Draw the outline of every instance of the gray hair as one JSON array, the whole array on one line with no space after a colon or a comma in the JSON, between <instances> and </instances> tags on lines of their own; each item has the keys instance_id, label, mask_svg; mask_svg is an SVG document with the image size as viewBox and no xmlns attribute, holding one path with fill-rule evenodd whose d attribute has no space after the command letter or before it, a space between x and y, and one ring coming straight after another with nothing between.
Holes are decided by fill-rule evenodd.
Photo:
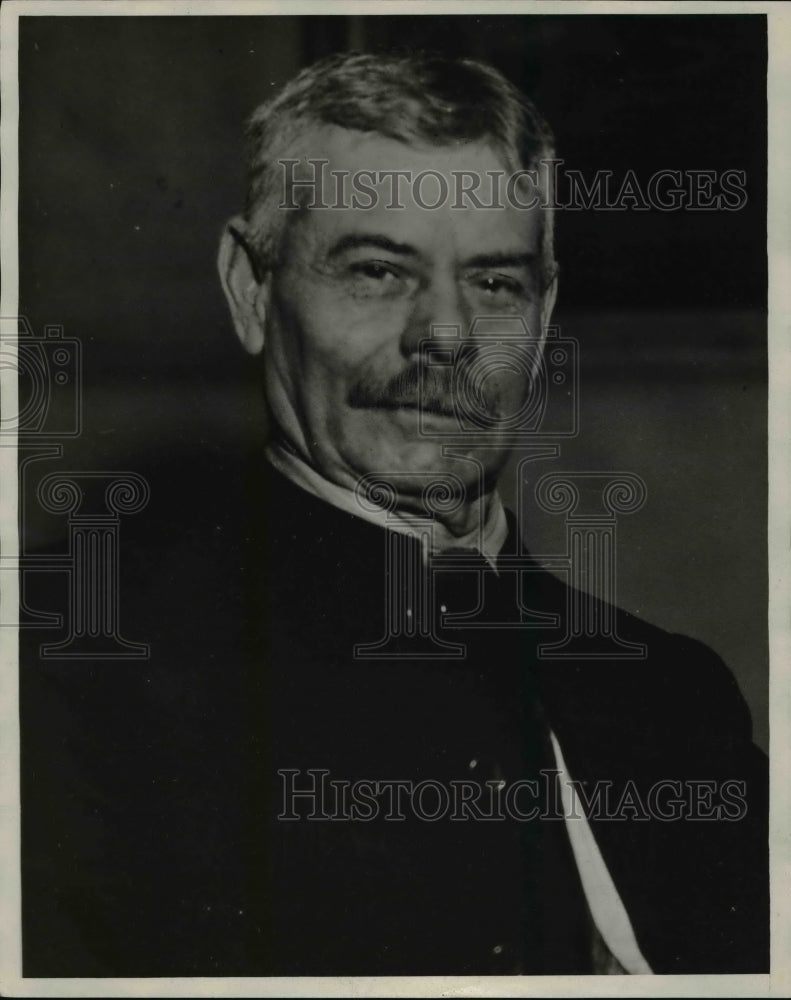
<instances>
[{"instance_id":1,"label":"gray hair","mask_svg":"<svg viewBox=\"0 0 791 1000\"><path fill-rule=\"evenodd\" d=\"M435 56L340 53L323 59L298 73L274 98L255 109L246 129L248 181L246 208L247 237L251 247L266 266L275 264L286 213L277 211L283 196L282 175L277 169L278 162L292 155L300 139L312 128L330 125L376 134L407 143L447 146L461 142L485 140L502 158L507 169L539 171L540 163L554 159L553 134L533 104L496 69L480 61ZM553 241L553 191L543 191L544 215L541 258L542 282L547 283L555 272ZM551 170L546 172L544 184L551 184Z\"/></svg>"}]
</instances>

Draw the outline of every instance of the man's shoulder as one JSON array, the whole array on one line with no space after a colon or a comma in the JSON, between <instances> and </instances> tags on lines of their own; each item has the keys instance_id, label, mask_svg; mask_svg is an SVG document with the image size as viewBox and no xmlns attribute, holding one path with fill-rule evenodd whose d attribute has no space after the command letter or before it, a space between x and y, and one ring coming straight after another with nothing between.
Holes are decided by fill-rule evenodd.
<instances>
[{"instance_id":1,"label":"man's shoulder","mask_svg":"<svg viewBox=\"0 0 791 1000\"><path fill-rule=\"evenodd\" d=\"M550 720L574 742L584 732L587 745L636 745L641 751L686 752L692 745L715 748L751 740L752 724L749 709L732 672L714 650L697 638L665 629L607 601L571 586L532 560L524 604L534 603L536 611L555 615L555 626L537 632L535 659Z\"/></svg>"}]
</instances>

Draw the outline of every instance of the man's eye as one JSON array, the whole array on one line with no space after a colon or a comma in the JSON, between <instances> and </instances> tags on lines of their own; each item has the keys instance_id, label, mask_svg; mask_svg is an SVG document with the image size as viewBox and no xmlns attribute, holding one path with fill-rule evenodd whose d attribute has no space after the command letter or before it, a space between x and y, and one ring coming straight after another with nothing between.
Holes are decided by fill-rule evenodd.
<instances>
[{"instance_id":1,"label":"man's eye","mask_svg":"<svg viewBox=\"0 0 791 1000\"><path fill-rule=\"evenodd\" d=\"M351 265L350 269L353 276L359 279L366 280L372 283L389 284L396 280L400 280L402 276L399 269L394 265L379 261L362 261Z\"/></svg>"},{"instance_id":2,"label":"man's eye","mask_svg":"<svg viewBox=\"0 0 791 1000\"><path fill-rule=\"evenodd\" d=\"M528 285L515 275L479 271L467 274L465 280L471 301L479 308L493 308L510 312L523 309L531 297Z\"/></svg>"},{"instance_id":3,"label":"man's eye","mask_svg":"<svg viewBox=\"0 0 791 1000\"><path fill-rule=\"evenodd\" d=\"M516 297L525 295L525 290L521 283L517 280L503 276L491 275L487 275L479 278L475 283L480 290L492 297L500 297L505 296Z\"/></svg>"},{"instance_id":4,"label":"man's eye","mask_svg":"<svg viewBox=\"0 0 791 1000\"><path fill-rule=\"evenodd\" d=\"M405 277L397 266L386 262L368 260L351 263L348 269L350 284L353 294L363 297L387 296L400 294L405 289Z\"/></svg>"},{"instance_id":5,"label":"man's eye","mask_svg":"<svg viewBox=\"0 0 791 1000\"><path fill-rule=\"evenodd\" d=\"M352 272L358 275L364 276L373 280L386 280L388 276L395 277L394 273L392 269L386 265L379 262L363 262L352 266Z\"/></svg>"}]
</instances>

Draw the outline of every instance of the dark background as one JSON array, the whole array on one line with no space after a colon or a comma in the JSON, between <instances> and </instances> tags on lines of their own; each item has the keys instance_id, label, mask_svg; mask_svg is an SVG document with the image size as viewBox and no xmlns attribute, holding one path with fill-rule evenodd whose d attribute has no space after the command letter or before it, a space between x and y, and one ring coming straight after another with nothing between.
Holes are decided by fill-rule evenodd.
<instances>
[{"instance_id":1,"label":"dark background","mask_svg":"<svg viewBox=\"0 0 791 1000\"><path fill-rule=\"evenodd\" d=\"M557 323L580 343L581 430L554 462L537 463L534 472L593 469L636 472L648 486L648 503L618 524L618 603L669 629L693 635L711 645L732 667L752 708L758 741L767 744L766 395L766 28L764 16L456 16L28 17L20 18L20 309L36 330L55 322L84 345L84 433L66 446L62 461L47 468L148 470L195 458L215 483L222 481L228 453L256 446L264 416L254 373L235 341L215 274L216 243L223 222L243 201L242 128L248 114L305 64L336 49L426 48L487 59L532 96L554 129L566 168L634 173L645 182L657 169L745 170L748 202L740 212L560 212L557 241L561 280ZM540 554L565 548L564 521L531 508L523 512L528 543ZM64 531L30 502L28 528L35 547ZM167 489L167 478L157 474L151 489ZM503 482L505 496L514 497L513 476Z\"/></svg>"}]
</instances>

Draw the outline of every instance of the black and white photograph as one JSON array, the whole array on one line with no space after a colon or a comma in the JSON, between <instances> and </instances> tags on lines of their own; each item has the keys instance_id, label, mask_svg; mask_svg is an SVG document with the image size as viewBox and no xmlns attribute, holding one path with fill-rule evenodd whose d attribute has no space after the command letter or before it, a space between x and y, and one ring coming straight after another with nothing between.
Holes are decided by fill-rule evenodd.
<instances>
[{"instance_id":1,"label":"black and white photograph","mask_svg":"<svg viewBox=\"0 0 791 1000\"><path fill-rule=\"evenodd\" d=\"M773 340L784 276L770 249L778 231L788 261L788 157L772 159L776 69L788 5L642 4L324 4L25 3L3 10L3 247L0 620L7 772L3 781L4 994L119 995L148 995L155 981L223 996L242 979L253 996L320 986L337 995L406 995L391 977L424 977L426 996L470 989L590 995L597 976L627 976L641 995L662 995L664 977L705 976L689 986L758 997L788 965L776 924L784 893L770 825L770 715L773 823L781 816L787 713L788 602L771 539L788 549L788 514L771 501L788 469L788 442L771 429L789 388Z\"/></svg>"}]
</instances>

